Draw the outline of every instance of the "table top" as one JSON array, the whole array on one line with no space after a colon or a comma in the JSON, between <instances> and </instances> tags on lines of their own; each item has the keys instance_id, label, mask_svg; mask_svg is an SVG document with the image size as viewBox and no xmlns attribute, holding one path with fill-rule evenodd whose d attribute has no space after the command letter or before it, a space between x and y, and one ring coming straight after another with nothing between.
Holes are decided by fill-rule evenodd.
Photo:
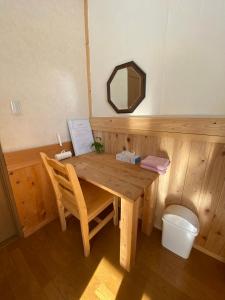
<instances>
[{"instance_id":1,"label":"table top","mask_svg":"<svg viewBox=\"0 0 225 300\"><path fill-rule=\"evenodd\" d=\"M96 185L120 197L135 201L144 194L144 189L151 185L154 180L158 177L158 174L142 168L139 166L116 160L115 155L103 153L101 154L92 153L88 153L80 156L74 157L69 158L62 161L63 164L69 163L74 166L78 177Z\"/></svg>"}]
</instances>

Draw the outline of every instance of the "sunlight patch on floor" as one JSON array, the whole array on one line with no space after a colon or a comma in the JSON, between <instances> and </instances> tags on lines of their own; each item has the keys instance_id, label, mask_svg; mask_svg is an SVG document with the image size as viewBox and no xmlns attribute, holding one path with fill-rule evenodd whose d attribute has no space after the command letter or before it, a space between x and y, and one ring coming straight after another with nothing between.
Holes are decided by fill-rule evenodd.
<instances>
[{"instance_id":1,"label":"sunlight patch on floor","mask_svg":"<svg viewBox=\"0 0 225 300\"><path fill-rule=\"evenodd\" d=\"M117 269L105 258L103 258L100 262L88 284L81 297L81 299L85 299L90 300L90 299L105 300L112 300L116 299L116 296L119 289L122 281L123 279L123 273L121 272Z\"/></svg>"},{"instance_id":2,"label":"sunlight patch on floor","mask_svg":"<svg viewBox=\"0 0 225 300\"><path fill-rule=\"evenodd\" d=\"M150 297L145 293L143 293L141 300L154 300Z\"/></svg>"}]
</instances>

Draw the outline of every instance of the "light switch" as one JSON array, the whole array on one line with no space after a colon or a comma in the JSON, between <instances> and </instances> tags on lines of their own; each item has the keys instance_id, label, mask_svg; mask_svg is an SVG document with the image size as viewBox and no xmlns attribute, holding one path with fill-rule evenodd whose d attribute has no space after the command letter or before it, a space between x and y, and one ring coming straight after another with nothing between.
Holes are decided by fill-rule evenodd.
<instances>
[{"instance_id":1,"label":"light switch","mask_svg":"<svg viewBox=\"0 0 225 300\"><path fill-rule=\"evenodd\" d=\"M11 103L11 110L12 114L17 114L15 115L21 114L22 110L21 112L21 105L20 101L16 101L12 100Z\"/></svg>"}]
</instances>

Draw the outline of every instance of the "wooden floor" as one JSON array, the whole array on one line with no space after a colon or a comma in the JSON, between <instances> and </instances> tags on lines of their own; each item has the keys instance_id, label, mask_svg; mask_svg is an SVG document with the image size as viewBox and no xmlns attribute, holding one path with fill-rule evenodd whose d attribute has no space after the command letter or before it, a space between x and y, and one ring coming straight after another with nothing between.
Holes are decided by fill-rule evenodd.
<instances>
[{"instance_id":1,"label":"wooden floor","mask_svg":"<svg viewBox=\"0 0 225 300\"><path fill-rule=\"evenodd\" d=\"M154 300L169 299L193 299L214 300L225 299L225 265L195 250L194 249L189 260L184 260L163 248L160 243L161 231L155 230L150 239L139 232L136 264L130 273L125 272L119 265L119 230L110 223L93 239L90 258L84 258L78 221L71 218L68 222L68 228L67 232L61 232L59 222L55 221L28 238L18 240L0 250L0 300L17 299L36 299L40 300L59 299L73 300L80 299L131 299L149 299Z\"/></svg>"}]
</instances>

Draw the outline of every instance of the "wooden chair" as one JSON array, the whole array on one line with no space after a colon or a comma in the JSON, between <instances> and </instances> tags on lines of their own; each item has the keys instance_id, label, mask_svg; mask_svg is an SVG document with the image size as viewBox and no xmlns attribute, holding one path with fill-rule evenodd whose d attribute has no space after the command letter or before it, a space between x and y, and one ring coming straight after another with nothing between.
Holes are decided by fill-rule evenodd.
<instances>
[{"instance_id":1,"label":"wooden chair","mask_svg":"<svg viewBox=\"0 0 225 300\"><path fill-rule=\"evenodd\" d=\"M59 215L62 231L66 230L66 215L71 214L80 220L81 231L84 249L84 255L87 256L90 254L90 239L113 218L116 226L118 223L118 197L117 197L102 189L92 184L82 180L79 181L74 168L71 164L63 164L53 159L51 159L44 153L40 153L42 160L51 180L55 192ZM107 208L112 203L114 208L103 220L98 216L103 210ZM89 221L95 220L97 224L90 232L89 228Z\"/></svg>"}]
</instances>

